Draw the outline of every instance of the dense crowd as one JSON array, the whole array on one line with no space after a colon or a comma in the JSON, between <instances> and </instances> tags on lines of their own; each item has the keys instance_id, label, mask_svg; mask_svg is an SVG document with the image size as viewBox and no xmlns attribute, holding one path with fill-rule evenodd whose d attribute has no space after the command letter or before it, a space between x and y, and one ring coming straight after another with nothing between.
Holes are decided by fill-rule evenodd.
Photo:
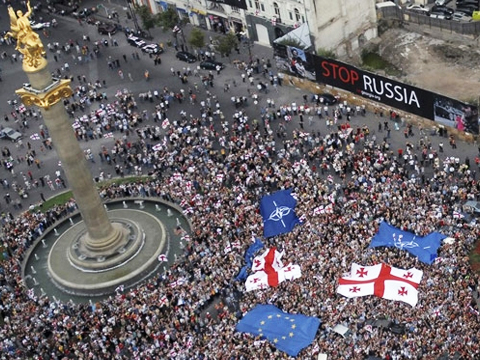
<instances>
[{"instance_id":1,"label":"dense crowd","mask_svg":"<svg viewBox=\"0 0 480 360\"><path fill-rule=\"evenodd\" d=\"M322 324L314 342L300 354L301 358L312 358L317 352L324 352L334 359L362 359L371 354L387 359L437 359L441 353L458 351L467 358L479 357L477 309L472 296L478 285L478 276L469 269L468 254L478 235L478 226L453 217L453 210L465 199L478 198L480 189L469 168L453 162L444 169L444 158L410 167L409 160L418 150L409 145L401 156L388 149L388 139L379 142L363 128L351 130L347 122L323 135L295 130L290 140L276 135L283 118L270 122L265 115L263 121L254 123L239 110L222 136L212 126L214 119L205 105L199 116L183 117L169 124L163 141L154 146L147 131L133 144L118 138L113 149L117 164L141 165L146 157L156 179L122 186L113 185L100 191L104 199L131 196L161 197L181 205L191 218L195 230L183 256L163 275L152 279L139 288L121 292L94 306L55 302L46 297L38 298L26 289L20 275L20 263L27 248L44 230L75 209L74 201L46 212L28 211L19 217L3 216L3 244L12 255L3 264L1 309L5 324L0 331L2 358L69 359L245 359L288 358L267 343L233 330L241 315L258 303L273 303L285 311L320 317ZM252 234L262 235L262 220L257 210L261 195L283 188L293 188L298 197L297 214L304 220L292 233L264 241L285 250L286 262L300 263L303 278L261 291L244 293L244 285L233 280L243 264L243 252L250 245ZM404 268L416 267L424 271L418 305L413 309L405 304L372 297L349 300L335 293L337 280L353 262L367 265L382 262ZM441 246L438 260L432 265L425 265L403 252L392 249L366 249L381 219L422 236L436 230L454 238L455 242ZM365 328L366 320L385 317L406 326L406 334L400 335L375 328L370 331ZM215 316L202 313L203 306L216 294L230 301L238 301L238 312L223 302ZM354 335L344 339L331 329L340 323L349 327ZM313 212L317 206L331 204L333 194L334 212L323 214ZM238 241L242 247L225 254L225 247ZM425 171L432 175L421 177Z\"/></svg>"},{"instance_id":2,"label":"dense crowd","mask_svg":"<svg viewBox=\"0 0 480 360\"><path fill-rule=\"evenodd\" d=\"M310 359L322 352L334 359L363 359L370 355L392 360L413 359L436 359L442 354L459 353L466 358L480 358L478 310L473 294L478 290L478 275L470 268L468 255L479 233L479 225L453 215L464 201L480 197L475 165L447 157L443 150L434 149L426 134L416 145L406 140L405 149L391 149L389 122L379 129L389 135L378 140L366 125L352 128L347 120L365 109L329 108L309 99L296 103L276 105L263 86L239 98L232 98L237 111L231 119L225 119L221 103L207 90L211 87L209 79L201 93L195 85L174 91L167 89L142 95L141 99L158 103L155 113L140 112L134 96L127 91L117 93L116 99L107 104L99 83L76 88L73 100L64 104L71 115L79 141L112 134L115 144L97 154L86 154L91 161L98 156L118 176L147 173L152 176L142 182L104 187L100 193L104 200L125 197L158 197L180 205L193 224L193 233L184 250L171 268L137 288L119 291L108 299L93 305L64 303L36 294L24 286L20 269L26 250L47 229L76 209L74 200L41 213L33 208L16 217L9 213L2 214L2 244L9 254L2 264L0 309L4 324L0 329L0 358L5 359L246 359L289 359L262 339L235 332L235 326L242 315L259 303L272 303L287 312L316 316L322 323L314 342L300 353L299 358ZM304 221L290 233L263 241L285 251L284 261L301 265L302 278L275 287L245 294L243 283L233 281L244 263L244 251L250 246L252 236L261 237L263 227L258 208L261 195L292 187L298 198L297 214ZM415 267L424 271L417 307L373 297L346 299L335 292L338 278L349 269L352 262L369 265L381 262L401 268ZM438 259L431 265L422 264L413 257L396 249L366 249L381 220L419 235L439 231L454 239L439 249ZM400 335L384 329L366 327L367 320L385 318L405 326L405 334ZM198 105L199 113L173 115L169 110L170 104L187 98ZM328 131L323 134L304 130L304 118L311 122L313 116L326 122ZM279 79L258 61L255 68L263 69L264 83L277 87ZM99 110L85 115L82 103L99 98L103 102ZM344 338L331 330L339 323L351 329L352 336ZM251 103L258 108L258 118L249 118L243 108ZM205 312L205 305L220 297L214 316ZM291 133L287 133L288 123L294 119L300 125ZM314 209L333 204L332 211L320 213ZM247 68L241 81L251 78L252 68ZM197 77L183 70L180 77ZM133 130L138 136L134 140L129 135Z\"/></svg>"}]
</instances>

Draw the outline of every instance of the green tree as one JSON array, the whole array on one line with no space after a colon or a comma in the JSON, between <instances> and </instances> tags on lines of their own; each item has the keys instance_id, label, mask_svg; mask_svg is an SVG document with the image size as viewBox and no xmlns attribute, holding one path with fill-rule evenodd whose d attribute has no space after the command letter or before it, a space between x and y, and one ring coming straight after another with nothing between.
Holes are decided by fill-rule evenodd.
<instances>
[{"instance_id":1,"label":"green tree","mask_svg":"<svg viewBox=\"0 0 480 360\"><path fill-rule=\"evenodd\" d=\"M237 36L233 33L229 33L224 36L220 36L215 39L218 41L218 45L216 47L217 51L220 52L221 56L225 56L229 57L231 53L238 45L238 40Z\"/></svg>"},{"instance_id":2,"label":"green tree","mask_svg":"<svg viewBox=\"0 0 480 360\"><path fill-rule=\"evenodd\" d=\"M142 21L143 27L143 28L149 32L154 27L156 23L156 19L155 18L150 11L150 10L147 5L142 5L136 9L137 14L138 14Z\"/></svg>"},{"instance_id":3,"label":"green tree","mask_svg":"<svg viewBox=\"0 0 480 360\"><path fill-rule=\"evenodd\" d=\"M199 29L194 27L191 31L190 35L189 42L194 48L203 48L205 45L205 36L203 32Z\"/></svg>"},{"instance_id":4,"label":"green tree","mask_svg":"<svg viewBox=\"0 0 480 360\"><path fill-rule=\"evenodd\" d=\"M167 9L157 14L157 19L156 17L157 22L162 28L164 31L171 30L175 27L174 26L178 24L180 20L175 8L171 7L168 7Z\"/></svg>"}]
</instances>

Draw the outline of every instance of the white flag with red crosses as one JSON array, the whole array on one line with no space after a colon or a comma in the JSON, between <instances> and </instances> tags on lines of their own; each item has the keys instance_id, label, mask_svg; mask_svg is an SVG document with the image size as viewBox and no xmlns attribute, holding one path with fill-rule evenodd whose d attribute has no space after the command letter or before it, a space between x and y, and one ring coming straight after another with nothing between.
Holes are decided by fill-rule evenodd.
<instances>
[{"instance_id":1,"label":"white flag with red crosses","mask_svg":"<svg viewBox=\"0 0 480 360\"><path fill-rule=\"evenodd\" d=\"M353 263L350 274L339 279L339 284L336 292L349 298L370 295L374 295L386 299L406 302L413 307L418 303L418 287L423 275L423 271L413 268L406 270L393 267L383 264L379 264L371 266L364 266Z\"/></svg>"}]
</instances>

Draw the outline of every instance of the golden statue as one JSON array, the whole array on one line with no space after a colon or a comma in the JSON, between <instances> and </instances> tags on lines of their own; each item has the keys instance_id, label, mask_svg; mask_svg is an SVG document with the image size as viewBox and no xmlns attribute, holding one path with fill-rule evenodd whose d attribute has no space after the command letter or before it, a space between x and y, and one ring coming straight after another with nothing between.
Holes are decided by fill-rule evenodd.
<instances>
[{"instance_id":1,"label":"golden statue","mask_svg":"<svg viewBox=\"0 0 480 360\"><path fill-rule=\"evenodd\" d=\"M10 18L11 31L6 34L6 37L14 37L17 41L16 49L24 56L24 65L33 68L39 67L44 60L45 50L38 34L32 30L29 18L32 13L32 9L30 5L30 1L27 2L27 11L24 15L20 9L16 13L10 5L8 7Z\"/></svg>"}]
</instances>

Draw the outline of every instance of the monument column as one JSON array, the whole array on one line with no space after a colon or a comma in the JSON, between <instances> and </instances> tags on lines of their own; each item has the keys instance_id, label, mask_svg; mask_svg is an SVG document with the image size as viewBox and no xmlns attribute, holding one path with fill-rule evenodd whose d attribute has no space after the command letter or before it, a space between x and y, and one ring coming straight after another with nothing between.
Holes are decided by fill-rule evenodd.
<instances>
[{"instance_id":1,"label":"monument column","mask_svg":"<svg viewBox=\"0 0 480 360\"><path fill-rule=\"evenodd\" d=\"M15 14L13 10L9 5L10 18L15 17L15 21L11 21L12 30L9 34L17 39L17 50L23 54L23 68L30 82L15 92L20 96L23 103L28 106L35 105L40 108L49 133L62 164L65 174L86 226L87 232L80 241L80 245L88 255L100 257L114 254L125 242L125 232L120 224L112 224L103 205L88 167L86 158L76 138L62 100L71 96L70 80L62 80L53 78L48 69L43 46L38 36L31 28L28 18L31 12L30 4L27 3L28 11L24 16L20 10Z\"/></svg>"}]
</instances>

